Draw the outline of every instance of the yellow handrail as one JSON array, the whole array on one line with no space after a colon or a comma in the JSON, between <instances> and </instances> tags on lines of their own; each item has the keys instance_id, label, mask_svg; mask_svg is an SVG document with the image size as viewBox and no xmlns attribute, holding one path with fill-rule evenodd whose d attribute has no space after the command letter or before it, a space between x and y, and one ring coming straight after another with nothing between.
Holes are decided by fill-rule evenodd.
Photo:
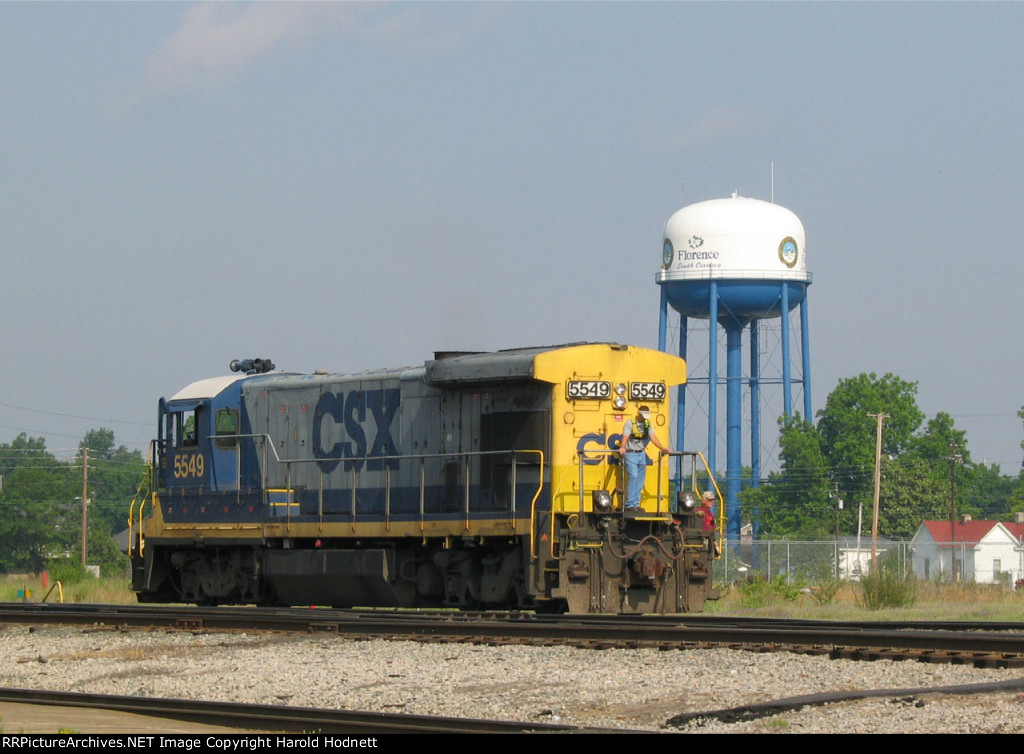
<instances>
[{"instance_id":1,"label":"yellow handrail","mask_svg":"<svg viewBox=\"0 0 1024 754\"><path fill-rule=\"evenodd\" d=\"M147 464L147 470L139 485L130 505L128 520L128 554L130 558L133 552L133 522L136 502L139 506L138 514L139 546L138 553L141 557L143 547L142 532L143 511L146 499L151 496L152 488L153 468L152 464Z\"/></svg>"}]
</instances>

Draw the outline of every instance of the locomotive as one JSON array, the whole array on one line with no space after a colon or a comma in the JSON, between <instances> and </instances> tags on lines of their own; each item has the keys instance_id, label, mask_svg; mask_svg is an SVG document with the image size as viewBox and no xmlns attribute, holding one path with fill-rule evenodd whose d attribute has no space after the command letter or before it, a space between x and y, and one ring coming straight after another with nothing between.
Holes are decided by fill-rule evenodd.
<instances>
[{"instance_id":1,"label":"locomotive","mask_svg":"<svg viewBox=\"0 0 1024 754\"><path fill-rule=\"evenodd\" d=\"M625 478L618 451L624 424L643 404L660 437L670 437L669 392L687 379L684 360L659 351L611 343L586 343L488 352L445 352L420 366L345 374L276 372L270 360L232 361L232 375L197 381L159 404L158 438L151 444L151 487L134 501L129 515L133 588L140 602L534 610L540 612L605 613L696 613L715 594L711 565L721 544L723 519L709 531L706 512L698 508L701 485L718 490L701 454L675 451L649 454L640 510L624 510Z\"/></svg>"}]
</instances>

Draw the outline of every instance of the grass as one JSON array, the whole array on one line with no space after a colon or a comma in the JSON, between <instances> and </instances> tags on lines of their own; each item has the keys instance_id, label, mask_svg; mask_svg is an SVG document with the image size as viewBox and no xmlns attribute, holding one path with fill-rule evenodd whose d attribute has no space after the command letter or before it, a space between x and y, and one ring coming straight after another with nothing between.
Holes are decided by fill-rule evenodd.
<instances>
[{"instance_id":1,"label":"grass","mask_svg":"<svg viewBox=\"0 0 1024 754\"><path fill-rule=\"evenodd\" d=\"M831 599L825 603L816 599L810 587L796 590L796 596L792 597L792 585L775 593L771 588L760 587L768 595L760 600L750 598L750 592L735 586L722 589L722 599L706 603L706 612L713 615L818 619L843 621L856 620L894 621L899 620L993 621L1021 622L1024 618L1024 593L987 585L936 583L917 580L913 603L904 606L873 609L866 606L862 588L856 582L845 582L839 585Z\"/></svg>"},{"instance_id":2,"label":"grass","mask_svg":"<svg viewBox=\"0 0 1024 754\"><path fill-rule=\"evenodd\" d=\"M37 602L59 603L62 590L64 603L93 604L133 604L137 601L130 589L129 578L99 578L85 577L73 583L57 585L52 578L48 578L45 586L41 576L29 574L25 575L0 575L0 602Z\"/></svg>"},{"instance_id":3,"label":"grass","mask_svg":"<svg viewBox=\"0 0 1024 754\"><path fill-rule=\"evenodd\" d=\"M854 582L829 583L816 590L811 586L789 584L781 579L744 589L737 586L722 588L722 600L706 602L706 612L713 615L820 619L831 620L879 620L1024 621L1024 593L993 586L917 581L912 605L874 609L866 608L862 589ZM99 604L136 604L128 578L87 578L64 586L64 603ZM25 601L40 602L53 583L52 579L44 589L40 577L32 575L1 575L0 580L0 602L21 602L24 598L17 593L28 589L32 595ZM46 602L58 602L58 590L52 589Z\"/></svg>"}]
</instances>

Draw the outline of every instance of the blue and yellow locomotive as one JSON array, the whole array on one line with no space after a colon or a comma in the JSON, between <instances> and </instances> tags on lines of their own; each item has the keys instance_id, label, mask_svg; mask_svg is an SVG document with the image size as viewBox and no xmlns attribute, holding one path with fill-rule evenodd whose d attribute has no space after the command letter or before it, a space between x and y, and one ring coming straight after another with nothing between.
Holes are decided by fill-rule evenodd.
<instances>
[{"instance_id":1,"label":"blue and yellow locomotive","mask_svg":"<svg viewBox=\"0 0 1024 754\"><path fill-rule=\"evenodd\" d=\"M623 477L617 450L625 420L643 403L661 437L669 437L669 390L687 378L683 360L661 352L617 344L597 343L479 353L440 353L422 366L342 375L273 373L270 361L232 362L233 375L195 382L159 405L159 432L152 449L153 491L131 510L133 588L140 601L224 604L509 608L596 613L695 612L712 596L711 567L723 521L709 533L697 509L697 479L712 480L697 453L652 454L639 512L622 510Z\"/></svg>"}]
</instances>

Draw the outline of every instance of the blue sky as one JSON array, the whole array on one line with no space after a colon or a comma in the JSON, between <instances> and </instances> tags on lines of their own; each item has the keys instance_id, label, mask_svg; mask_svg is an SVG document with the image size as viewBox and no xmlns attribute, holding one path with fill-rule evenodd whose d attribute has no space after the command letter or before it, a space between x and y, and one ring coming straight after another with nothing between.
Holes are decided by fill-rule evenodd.
<instances>
[{"instance_id":1,"label":"blue sky","mask_svg":"<svg viewBox=\"0 0 1024 754\"><path fill-rule=\"evenodd\" d=\"M971 455L1015 474L1021 461L1024 356L1013 323L1019 315L1024 155L1022 132L1024 3L472 3L0 3L0 246L5 260L0 299L0 442L22 433L45 437L51 450L73 448L88 428L109 427L120 442L141 450L153 433L157 399L196 379L224 373L231 358L270 357L283 369L347 371L422 363L436 349L482 349L603 339L656 346L662 227L679 205L738 193L761 200L773 198L799 215L807 231L814 406L818 410L839 379L870 371L919 382L918 405L930 417L945 410L967 431Z\"/></svg>"}]
</instances>

